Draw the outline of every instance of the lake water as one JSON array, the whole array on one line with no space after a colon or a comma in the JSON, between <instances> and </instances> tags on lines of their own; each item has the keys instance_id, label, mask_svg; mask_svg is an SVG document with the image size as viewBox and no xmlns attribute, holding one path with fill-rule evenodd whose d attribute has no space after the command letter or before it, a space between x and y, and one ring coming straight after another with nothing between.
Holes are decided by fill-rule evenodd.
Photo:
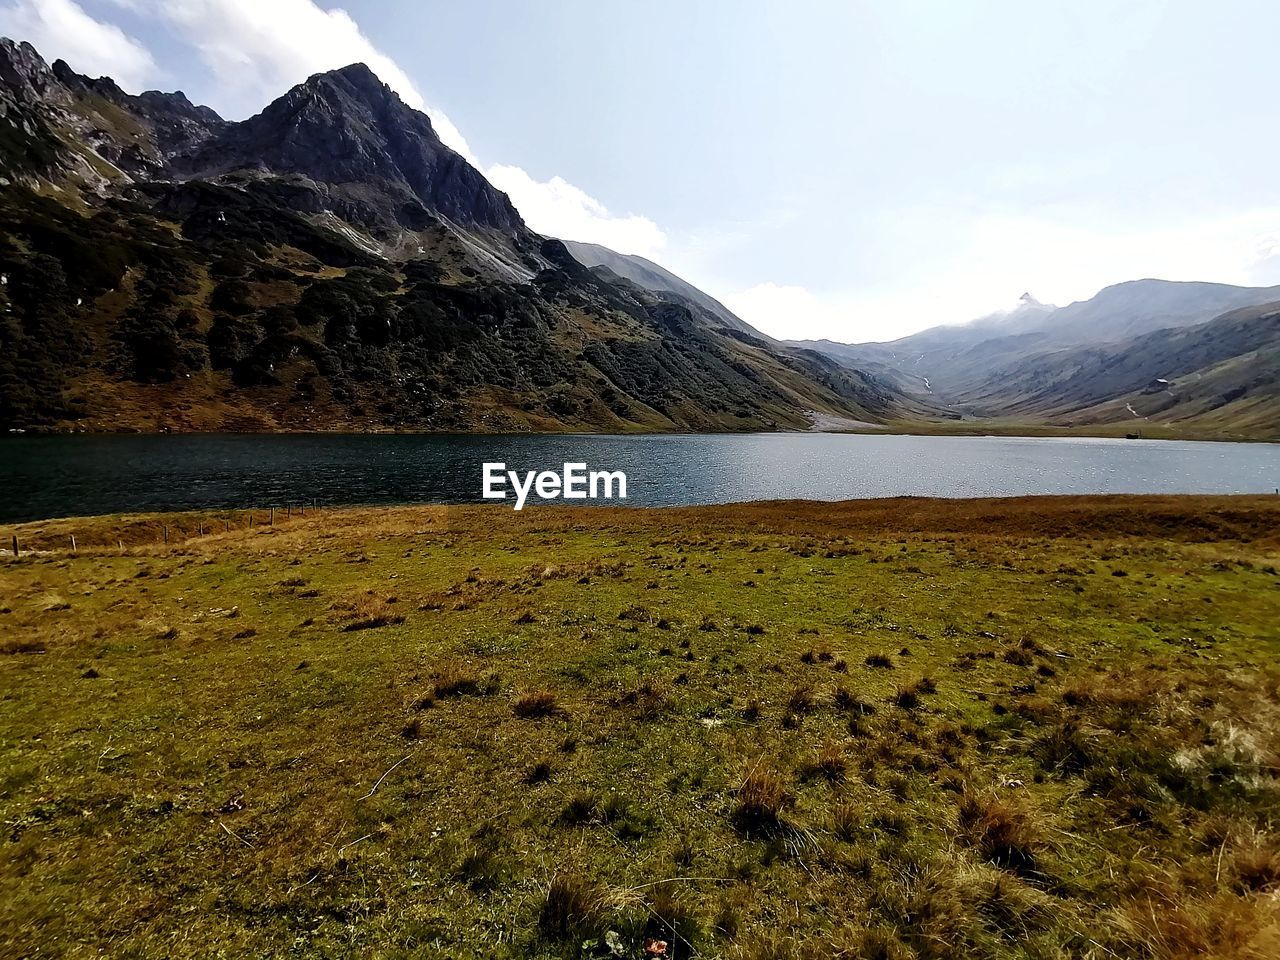
<instances>
[{"instance_id":1,"label":"lake water","mask_svg":"<svg viewBox=\"0 0 1280 960\"><path fill-rule=\"evenodd\" d=\"M1280 445L1073 438L950 437L816 434L651 436L225 435L13 437L0 440L0 522L127 511L264 507L315 501L324 504L480 502L482 462L505 461L510 469L560 469L566 461L627 473L629 505L697 504L785 498L836 499L902 496L966 497L1080 493L1270 493L1280 486Z\"/></svg>"}]
</instances>

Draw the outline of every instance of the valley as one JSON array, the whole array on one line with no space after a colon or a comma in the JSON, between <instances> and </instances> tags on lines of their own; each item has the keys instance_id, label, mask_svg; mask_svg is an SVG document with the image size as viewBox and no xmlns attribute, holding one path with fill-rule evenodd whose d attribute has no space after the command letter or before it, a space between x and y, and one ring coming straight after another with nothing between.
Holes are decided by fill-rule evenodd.
<instances>
[{"instance_id":1,"label":"valley","mask_svg":"<svg viewBox=\"0 0 1280 960\"><path fill-rule=\"evenodd\" d=\"M1280 289L1143 280L1104 289L1094 298L1062 308L1048 307L1027 296L1014 311L960 325L934 328L887 344L792 343L817 350L847 365L867 369L910 394L934 402L944 416L894 425L894 430L930 432L1024 432L1028 434L1175 437L1190 439L1280 439Z\"/></svg>"},{"instance_id":2,"label":"valley","mask_svg":"<svg viewBox=\"0 0 1280 960\"><path fill-rule=\"evenodd\" d=\"M245 121L231 122L175 93L127 94L108 78L89 79L61 61L48 66L32 46L0 42L0 174L0 275L0 428L29 432L737 432L820 429L1274 440L1280 437L1280 289L1144 280L1109 287L1092 299L1058 309L1025 295L1013 311L880 344L781 341L756 330L715 299L651 260L531 232L505 195L439 140L427 116L407 106L363 64L317 74Z\"/></svg>"}]
</instances>

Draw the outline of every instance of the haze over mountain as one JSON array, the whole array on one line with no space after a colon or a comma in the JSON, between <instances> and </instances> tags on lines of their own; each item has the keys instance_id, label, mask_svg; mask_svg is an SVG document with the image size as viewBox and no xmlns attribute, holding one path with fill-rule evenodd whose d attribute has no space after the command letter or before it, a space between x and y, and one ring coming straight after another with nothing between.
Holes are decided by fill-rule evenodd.
<instances>
[{"instance_id":1,"label":"haze over mountain","mask_svg":"<svg viewBox=\"0 0 1280 960\"><path fill-rule=\"evenodd\" d=\"M1071 348L1038 355L990 372L984 380L958 395L955 402L979 414L1042 421L1085 423L1193 421L1229 432L1242 431L1261 436L1275 436L1280 420L1280 290L1272 289L1273 301L1232 310L1208 322L1161 329L1119 342L1100 341L1092 346Z\"/></svg>"},{"instance_id":2,"label":"haze over mountain","mask_svg":"<svg viewBox=\"0 0 1280 960\"><path fill-rule=\"evenodd\" d=\"M85 78L60 61L49 67L30 45L0 40L0 307L0 423L9 428L170 429L734 430L808 427L814 416L874 422L927 409L874 376L808 351L769 344L709 298L671 276L670 288L651 288L577 262L562 243L530 231L508 198L438 137L427 115L409 107L362 64L309 77L245 122L228 122L178 93L125 94L110 78Z\"/></svg>"},{"instance_id":3,"label":"haze over mountain","mask_svg":"<svg viewBox=\"0 0 1280 960\"><path fill-rule=\"evenodd\" d=\"M959 325L936 327L890 343L852 344L797 342L848 364L875 371L907 391L927 394L947 407L954 417L1011 418L1071 425L1156 419L1266 436L1280 436L1280 362L1273 348L1280 286L1254 288L1202 282L1176 282L1146 279L1109 286L1092 298L1061 307L1046 306L1025 293L1015 309Z\"/></svg>"}]
</instances>

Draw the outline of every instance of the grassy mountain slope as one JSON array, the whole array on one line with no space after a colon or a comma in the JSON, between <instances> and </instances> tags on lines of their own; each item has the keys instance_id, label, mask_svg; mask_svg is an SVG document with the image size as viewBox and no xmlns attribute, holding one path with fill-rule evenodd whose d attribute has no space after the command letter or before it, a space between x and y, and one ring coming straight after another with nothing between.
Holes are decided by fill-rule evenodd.
<instances>
[{"instance_id":1,"label":"grassy mountain slope","mask_svg":"<svg viewBox=\"0 0 1280 960\"><path fill-rule=\"evenodd\" d=\"M573 256L588 267L606 267L614 273L652 292L676 294L702 308L723 325L751 335L766 342L772 339L748 324L713 297L659 265L643 257L618 253L602 245L572 241L564 241Z\"/></svg>"},{"instance_id":2,"label":"grassy mountain slope","mask_svg":"<svg viewBox=\"0 0 1280 960\"><path fill-rule=\"evenodd\" d=\"M60 63L49 68L30 46L0 40L0 163L10 182L0 190L0 427L9 429L178 430L602 430L606 431L806 429L811 413L879 422L910 407L892 385L814 354L782 349L717 320L700 303L600 276L524 225L509 199L439 140L426 116L409 108L362 64L311 77L246 122L228 123L178 94L127 95L107 79L89 80Z\"/></svg>"},{"instance_id":3,"label":"grassy mountain slope","mask_svg":"<svg viewBox=\"0 0 1280 960\"><path fill-rule=\"evenodd\" d=\"M1054 352L993 372L986 382L958 398L969 409L990 415L1039 417L1054 422L1110 422L1134 420L1167 424L1190 423L1276 439L1280 434L1280 302L1234 310L1205 324L1155 332L1117 344Z\"/></svg>"},{"instance_id":4,"label":"grassy mountain slope","mask_svg":"<svg viewBox=\"0 0 1280 960\"><path fill-rule=\"evenodd\" d=\"M1197 325L1232 310L1280 299L1280 287L1253 288L1202 282L1179 282L1147 279L1112 285L1088 300L1053 308L1025 296L1016 309L966 324L937 327L888 343L846 344L815 343L809 345L852 365L885 364L913 378L939 400L954 401L984 384L993 370L1002 370L1045 353L1069 347L1092 347L1122 342L1155 331Z\"/></svg>"},{"instance_id":5,"label":"grassy mountain slope","mask_svg":"<svg viewBox=\"0 0 1280 960\"><path fill-rule=\"evenodd\" d=\"M399 263L379 259L273 202L269 192L200 183L148 186L87 216L19 189L0 192L0 220L7 243L0 256L7 282L1 289L0 422L12 427L172 430L245 429L732 430L806 426L809 407L871 419L892 409L893 395L836 364L803 364L703 328L679 305L641 301L594 276L549 240L540 253L565 265L543 269L532 284L511 284L481 276L471 250L444 228L426 232L432 247L423 257Z\"/></svg>"}]
</instances>

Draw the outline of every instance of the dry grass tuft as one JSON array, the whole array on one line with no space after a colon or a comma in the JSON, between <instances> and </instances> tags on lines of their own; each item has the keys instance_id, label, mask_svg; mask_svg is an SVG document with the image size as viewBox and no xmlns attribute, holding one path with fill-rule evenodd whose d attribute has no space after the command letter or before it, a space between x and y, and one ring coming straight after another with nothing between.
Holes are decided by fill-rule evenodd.
<instances>
[{"instance_id":1,"label":"dry grass tuft","mask_svg":"<svg viewBox=\"0 0 1280 960\"><path fill-rule=\"evenodd\" d=\"M666 691L656 680L650 678L644 680L634 688L623 693L618 699L618 703L623 706L634 708L638 719L649 721L658 719L665 711L668 705L668 697Z\"/></svg>"},{"instance_id":2,"label":"dry grass tuft","mask_svg":"<svg viewBox=\"0 0 1280 960\"><path fill-rule=\"evenodd\" d=\"M405 725L401 731L401 735L404 739L411 740L418 740L422 738L423 734L421 717L413 716Z\"/></svg>"},{"instance_id":3,"label":"dry grass tuft","mask_svg":"<svg viewBox=\"0 0 1280 960\"><path fill-rule=\"evenodd\" d=\"M803 715L812 712L815 700L813 684L803 683L797 685L790 690L787 697L786 706L788 712L797 715Z\"/></svg>"},{"instance_id":4,"label":"dry grass tuft","mask_svg":"<svg viewBox=\"0 0 1280 960\"><path fill-rule=\"evenodd\" d=\"M1280 920L1280 910L1270 897L1238 898L1221 891L1203 897L1187 897L1179 891L1157 890L1157 895L1134 900L1123 909L1120 920L1136 956L1186 960L1209 957L1224 960L1270 960L1274 957Z\"/></svg>"},{"instance_id":5,"label":"dry grass tuft","mask_svg":"<svg viewBox=\"0 0 1280 960\"><path fill-rule=\"evenodd\" d=\"M1260 891L1270 891L1280 887L1280 849L1268 838L1258 838L1235 854L1234 867L1237 888L1243 892Z\"/></svg>"},{"instance_id":6,"label":"dry grass tuft","mask_svg":"<svg viewBox=\"0 0 1280 960\"><path fill-rule=\"evenodd\" d=\"M561 812L559 819L561 823L573 826L580 826L592 822L597 816L599 805L599 799L596 794L589 792L581 792L571 796Z\"/></svg>"},{"instance_id":7,"label":"dry grass tuft","mask_svg":"<svg viewBox=\"0 0 1280 960\"><path fill-rule=\"evenodd\" d=\"M1042 845L1042 832L1031 812L1003 800L967 794L961 798L959 810L959 825L962 837L993 864L1020 874L1035 873L1037 864L1036 853Z\"/></svg>"},{"instance_id":8,"label":"dry grass tuft","mask_svg":"<svg viewBox=\"0 0 1280 960\"><path fill-rule=\"evenodd\" d=\"M778 774L757 762L746 771L736 793L737 804L734 813L735 822L744 833L768 834L778 831L782 825L782 813L791 800L786 784Z\"/></svg>"},{"instance_id":9,"label":"dry grass tuft","mask_svg":"<svg viewBox=\"0 0 1280 960\"><path fill-rule=\"evenodd\" d=\"M901 709L906 710L915 710L920 704L920 697L914 685L898 687L892 698L892 702Z\"/></svg>"},{"instance_id":10,"label":"dry grass tuft","mask_svg":"<svg viewBox=\"0 0 1280 960\"><path fill-rule=\"evenodd\" d=\"M846 778L848 771L848 762L840 745L832 741L828 741L821 746L813 766L816 773L832 784L843 782Z\"/></svg>"},{"instance_id":11,"label":"dry grass tuft","mask_svg":"<svg viewBox=\"0 0 1280 960\"><path fill-rule=\"evenodd\" d=\"M450 660L439 664L433 674L433 691L435 699L473 695L491 695L497 692L499 685L497 674L482 674L469 664L458 660Z\"/></svg>"},{"instance_id":12,"label":"dry grass tuft","mask_svg":"<svg viewBox=\"0 0 1280 960\"><path fill-rule=\"evenodd\" d=\"M1032 665L1034 661L1032 655L1020 646L1014 646L1006 649L1001 658L1007 663L1018 666L1028 666Z\"/></svg>"},{"instance_id":13,"label":"dry grass tuft","mask_svg":"<svg viewBox=\"0 0 1280 960\"><path fill-rule=\"evenodd\" d=\"M937 688L935 681L928 677L923 677L907 685L898 687L892 698L893 703L900 708L906 710L915 710L922 704L921 695L934 694Z\"/></svg>"},{"instance_id":14,"label":"dry grass tuft","mask_svg":"<svg viewBox=\"0 0 1280 960\"><path fill-rule=\"evenodd\" d=\"M353 631L378 628L405 622L405 616L394 609L394 601L367 594L363 594L353 600L339 602L334 604L333 609L337 618L343 622L342 630Z\"/></svg>"},{"instance_id":15,"label":"dry grass tuft","mask_svg":"<svg viewBox=\"0 0 1280 960\"><path fill-rule=\"evenodd\" d=\"M512 707L514 713L518 716L524 718L541 718L562 712L555 693L548 690L536 690L523 693L514 700Z\"/></svg>"},{"instance_id":16,"label":"dry grass tuft","mask_svg":"<svg viewBox=\"0 0 1280 960\"><path fill-rule=\"evenodd\" d=\"M652 889L647 907L650 916L644 932L645 942L666 941L669 946L668 956L688 956L686 947L697 941L701 934L701 922L697 909L688 897L687 892L675 883L665 881ZM670 945L674 943L677 948L671 952Z\"/></svg>"},{"instance_id":17,"label":"dry grass tuft","mask_svg":"<svg viewBox=\"0 0 1280 960\"><path fill-rule=\"evenodd\" d=\"M866 716L876 713L875 706L859 697L846 688L842 686L836 688L833 694L833 704L838 711L859 716Z\"/></svg>"},{"instance_id":18,"label":"dry grass tuft","mask_svg":"<svg viewBox=\"0 0 1280 960\"><path fill-rule=\"evenodd\" d=\"M540 761L530 768L523 779L526 784L533 785L549 782L552 778L554 774L554 768L548 761Z\"/></svg>"},{"instance_id":19,"label":"dry grass tuft","mask_svg":"<svg viewBox=\"0 0 1280 960\"><path fill-rule=\"evenodd\" d=\"M837 805L833 810L833 832L837 839L847 843L855 842L865 831L865 813L857 804L845 802Z\"/></svg>"},{"instance_id":20,"label":"dry grass tuft","mask_svg":"<svg viewBox=\"0 0 1280 960\"><path fill-rule=\"evenodd\" d=\"M558 940L590 931L601 918L608 905L607 891L601 885L577 876L566 874L557 874L550 883L539 917L538 926L544 936Z\"/></svg>"}]
</instances>

